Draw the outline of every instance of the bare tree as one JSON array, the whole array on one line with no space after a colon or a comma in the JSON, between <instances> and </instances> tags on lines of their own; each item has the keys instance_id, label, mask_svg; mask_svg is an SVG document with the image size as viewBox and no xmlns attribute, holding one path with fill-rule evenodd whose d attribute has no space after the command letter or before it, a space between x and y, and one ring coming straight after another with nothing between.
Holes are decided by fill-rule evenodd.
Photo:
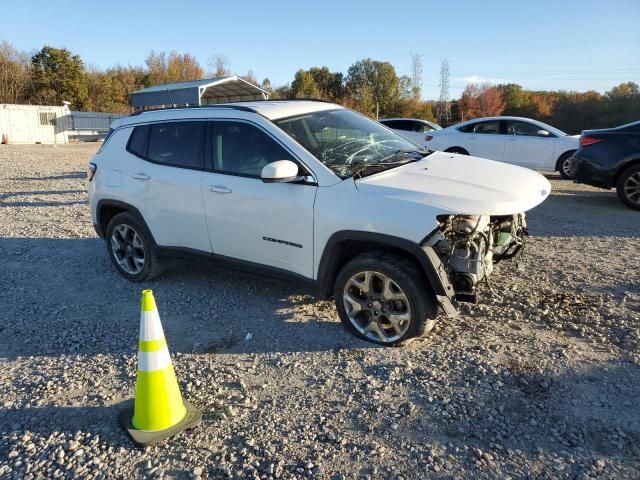
<instances>
[{"instance_id":1,"label":"bare tree","mask_svg":"<svg viewBox=\"0 0 640 480\"><path fill-rule=\"evenodd\" d=\"M216 78L230 76L231 74L229 67L229 62L228 58L222 55L214 55L209 58L207 65L209 72L209 76L218 77Z\"/></svg>"},{"instance_id":2,"label":"bare tree","mask_svg":"<svg viewBox=\"0 0 640 480\"><path fill-rule=\"evenodd\" d=\"M0 103L22 103L28 98L30 85L30 60L27 54L16 49L9 42L2 42L0 45Z\"/></svg>"}]
</instances>

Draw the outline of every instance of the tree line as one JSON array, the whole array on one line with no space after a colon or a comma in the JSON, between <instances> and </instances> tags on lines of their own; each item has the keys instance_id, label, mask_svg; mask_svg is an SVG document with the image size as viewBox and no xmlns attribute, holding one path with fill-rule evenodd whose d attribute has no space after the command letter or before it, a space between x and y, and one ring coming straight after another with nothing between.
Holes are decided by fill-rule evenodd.
<instances>
[{"instance_id":1,"label":"tree line","mask_svg":"<svg viewBox=\"0 0 640 480\"><path fill-rule=\"evenodd\" d=\"M0 44L0 103L24 103L58 105L69 101L73 110L113 112L130 112L128 93L152 85L231 75L228 62L223 56L211 57L206 69L189 53L151 51L142 66L116 66L103 70L86 65L80 57L66 49L47 46L30 55L17 49L5 41ZM533 91L516 84L468 84L460 98L450 101L451 123L483 116L502 115L524 116L544 121L571 133L577 133L582 129L608 127L640 119L640 93L637 83L627 81L606 92ZM408 117L436 121L437 102L421 99L421 86L415 84L409 75L399 75L391 63L367 58L355 62L345 73L331 71L325 66L298 70L290 84L273 88L268 78L258 81L251 70L240 77L267 90L273 98L318 98L342 104L372 117Z\"/></svg>"}]
</instances>

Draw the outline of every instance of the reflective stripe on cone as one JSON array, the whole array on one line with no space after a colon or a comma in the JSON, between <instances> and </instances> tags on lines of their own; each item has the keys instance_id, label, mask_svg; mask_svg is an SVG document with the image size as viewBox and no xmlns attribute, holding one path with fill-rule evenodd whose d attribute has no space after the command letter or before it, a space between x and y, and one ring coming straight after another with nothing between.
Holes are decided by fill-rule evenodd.
<instances>
[{"instance_id":1,"label":"reflective stripe on cone","mask_svg":"<svg viewBox=\"0 0 640 480\"><path fill-rule=\"evenodd\" d=\"M187 411L183 402L167 346L154 298L151 290L144 290L142 295L136 395L134 405L134 413L131 421L134 428L143 431L159 431L167 429L179 423L185 418Z\"/></svg>"}]
</instances>

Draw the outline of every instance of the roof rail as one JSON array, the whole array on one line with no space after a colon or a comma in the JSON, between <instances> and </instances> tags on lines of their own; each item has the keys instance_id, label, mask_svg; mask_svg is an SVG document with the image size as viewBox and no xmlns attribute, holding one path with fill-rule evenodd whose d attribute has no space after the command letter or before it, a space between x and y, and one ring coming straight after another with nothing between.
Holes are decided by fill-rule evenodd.
<instances>
[{"instance_id":1,"label":"roof rail","mask_svg":"<svg viewBox=\"0 0 640 480\"><path fill-rule=\"evenodd\" d=\"M139 110L131 114L130 116L136 116L148 112L162 111L182 109L216 108L227 108L255 113L257 113L256 110L244 105L237 105L243 103L270 102L285 102L308 101L327 103L335 103L328 100L313 98L296 98L294 99L281 99L259 100L246 100L235 102L216 104L185 106L162 107Z\"/></svg>"},{"instance_id":2,"label":"roof rail","mask_svg":"<svg viewBox=\"0 0 640 480\"><path fill-rule=\"evenodd\" d=\"M285 99L271 99L265 100L249 101L245 101L235 102L233 103L256 102L263 102L261 101L270 102L287 102L306 101L310 101L326 103L335 103L335 102L328 100L316 98L308 97L301 97L303 98Z\"/></svg>"},{"instance_id":3,"label":"roof rail","mask_svg":"<svg viewBox=\"0 0 640 480\"><path fill-rule=\"evenodd\" d=\"M251 112L256 113L255 110L247 106L231 104L218 104L204 105L182 106L162 107L139 110L133 113L129 116L137 116L146 113L151 112L164 111L186 109L215 108L225 108L238 110Z\"/></svg>"}]
</instances>

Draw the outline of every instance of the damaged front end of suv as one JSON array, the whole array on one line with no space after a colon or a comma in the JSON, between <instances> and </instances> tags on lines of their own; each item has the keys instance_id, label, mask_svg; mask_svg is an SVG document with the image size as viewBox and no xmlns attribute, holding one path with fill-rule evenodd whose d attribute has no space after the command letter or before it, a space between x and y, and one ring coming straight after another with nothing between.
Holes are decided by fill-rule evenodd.
<instances>
[{"instance_id":1,"label":"damaged front end of suv","mask_svg":"<svg viewBox=\"0 0 640 480\"><path fill-rule=\"evenodd\" d=\"M477 301L477 289L480 284L487 283L496 263L504 259L510 259L522 254L525 243L525 236L528 235L524 212L512 215L444 215L438 216L439 226L424 239L423 246L431 246L439 257L446 270L458 301L473 302Z\"/></svg>"}]
</instances>

